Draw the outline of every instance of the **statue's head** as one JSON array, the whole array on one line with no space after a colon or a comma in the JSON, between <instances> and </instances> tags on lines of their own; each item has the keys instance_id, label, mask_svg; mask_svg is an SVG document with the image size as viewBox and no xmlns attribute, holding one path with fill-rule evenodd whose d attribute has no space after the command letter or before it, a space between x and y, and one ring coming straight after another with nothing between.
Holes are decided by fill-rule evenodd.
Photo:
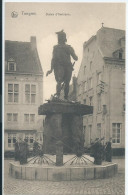
<instances>
[{"instance_id":1,"label":"statue's head","mask_svg":"<svg viewBox=\"0 0 128 195\"><path fill-rule=\"evenodd\" d=\"M58 42L59 44L63 44L63 43L67 42L66 35L66 33L62 30L58 32L56 32L56 33L58 37Z\"/></svg>"}]
</instances>

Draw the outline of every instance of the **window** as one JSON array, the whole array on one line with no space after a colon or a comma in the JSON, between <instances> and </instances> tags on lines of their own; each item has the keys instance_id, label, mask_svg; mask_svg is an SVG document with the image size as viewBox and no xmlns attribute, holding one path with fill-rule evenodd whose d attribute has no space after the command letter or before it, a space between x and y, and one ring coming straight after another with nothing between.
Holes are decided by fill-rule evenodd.
<instances>
[{"instance_id":1,"label":"window","mask_svg":"<svg viewBox=\"0 0 128 195\"><path fill-rule=\"evenodd\" d=\"M10 122L17 122L18 120L18 113L7 113L7 121Z\"/></svg>"},{"instance_id":2,"label":"window","mask_svg":"<svg viewBox=\"0 0 128 195\"><path fill-rule=\"evenodd\" d=\"M97 84L98 86L101 82L101 72L97 74Z\"/></svg>"},{"instance_id":3,"label":"window","mask_svg":"<svg viewBox=\"0 0 128 195\"><path fill-rule=\"evenodd\" d=\"M91 97L93 96L89 97L89 105L92 106L93 104L93 97Z\"/></svg>"},{"instance_id":4,"label":"window","mask_svg":"<svg viewBox=\"0 0 128 195\"><path fill-rule=\"evenodd\" d=\"M14 64L15 63L11 62L9 64L9 69L10 71L14 71L15 69Z\"/></svg>"},{"instance_id":5,"label":"window","mask_svg":"<svg viewBox=\"0 0 128 195\"><path fill-rule=\"evenodd\" d=\"M7 116L7 121L10 122L12 121L12 113L8 113Z\"/></svg>"},{"instance_id":6,"label":"window","mask_svg":"<svg viewBox=\"0 0 128 195\"><path fill-rule=\"evenodd\" d=\"M30 84L26 84L25 87L25 103L35 103L36 101L36 85Z\"/></svg>"},{"instance_id":7,"label":"window","mask_svg":"<svg viewBox=\"0 0 128 195\"><path fill-rule=\"evenodd\" d=\"M14 148L16 141L16 134L13 134L9 133L8 136L8 147L10 148Z\"/></svg>"},{"instance_id":8,"label":"window","mask_svg":"<svg viewBox=\"0 0 128 195\"><path fill-rule=\"evenodd\" d=\"M100 138L101 138L101 123L98 123L97 126L97 137Z\"/></svg>"},{"instance_id":9,"label":"window","mask_svg":"<svg viewBox=\"0 0 128 195\"><path fill-rule=\"evenodd\" d=\"M89 84L89 89L93 88L92 87L92 78L90 78L89 81L88 86Z\"/></svg>"},{"instance_id":10,"label":"window","mask_svg":"<svg viewBox=\"0 0 128 195\"><path fill-rule=\"evenodd\" d=\"M89 143L91 143L91 137L92 129L92 125L90 125L88 126L89 132Z\"/></svg>"},{"instance_id":11,"label":"window","mask_svg":"<svg viewBox=\"0 0 128 195\"><path fill-rule=\"evenodd\" d=\"M113 123L112 126L112 143L120 143L121 131L121 123Z\"/></svg>"},{"instance_id":12,"label":"window","mask_svg":"<svg viewBox=\"0 0 128 195\"><path fill-rule=\"evenodd\" d=\"M16 122L18 121L18 114L17 113L13 113L13 121Z\"/></svg>"},{"instance_id":13,"label":"window","mask_svg":"<svg viewBox=\"0 0 128 195\"><path fill-rule=\"evenodd\" d=\"M29 134L31 133L25 135L25 139L28 144L30 148L33 147L34 138L35 138L34 134Z\"/></svg>"},{"instance_id":14,"label":"window","mask_svg":"<svg viewBox=\"0 0 128 195\"><path fill-rule=\"evenodd\" d=\"M84 105L86 105L86 99L83 100Z\"/></svg>"},{"instance_id":15,"label":"window","mask_svg":"<svg viewBox=\"0 0 128 195\"><path fill-rule=\"evenodd\" d=\"M101 94L98 94L97 98L98 100L98 111L101 111Z\"/></svg>"},{"instance_id":16,"label":"window","mask_svg":"<svg viewBox=\"0 0 128 195\"><path fill-rule=\"evenodd\" d=\"M92 61L90 61L90 70L92 70Z\"/></svg>"},{"instance_id":17,"label":"window","mask_svg":"<svg viewBox=\"0 0 128 195\"><path fill-rule=\"evenodd\" d=\"M24 121L25 123L29 123L29 114L24 114Z\"/></svg>"},{"instance_id":18,"label":"window","mask_svg":"<svg viewBox=\"0 0 128 195\"><path fill-rule=\"evenodd\" d=\"M8 71L16 71L16 63L14 62L14 58L13 60L12 58L8 60Z\"/></svg>"},{"instance_id":19,"label":"window","mask_svg":"<svg viewBox=\"0 0 128 195\"><path fill-rule=\"evenodd\" d=\"M84 92L88 91L87 90L87 82L85 80L84 85Z\"/></svg>"},{"instance_id":20,"label":"window","mask_svg":"<svg viewBox=\"0 0 128 195\"><path fill-rule=\"evenodd\" d=\"M35 121L35 114L24 114L24 122L27 123L34 123Z\"/></svg>"},{"instance_id":21,"label":"window","mask_svg":"<svg viewBox=\"0 0 128 195\"><path fill-rule=\"evenodd\" d=\"M35 114L30 114L30 123L34 123L35 121Z\"/></svg>"},{"instance_id":22,"label":"window","mask_svg":"<svg viewBox=\"0 0 128 195\"><path fill-rule=\"evenodd\" d=\"M8 84L8 102L18 103L19 99L19 84Z\"/></svg>"},{"instance_id":23,"label":"window","mask_svg":"<svg viewBox=\"0 0 128 195\"><path fill-rule=\"evenodd\" d=\"M12 135L8 134L8 147L11 147L11 136Z\"/></svg>"}]
</instances>

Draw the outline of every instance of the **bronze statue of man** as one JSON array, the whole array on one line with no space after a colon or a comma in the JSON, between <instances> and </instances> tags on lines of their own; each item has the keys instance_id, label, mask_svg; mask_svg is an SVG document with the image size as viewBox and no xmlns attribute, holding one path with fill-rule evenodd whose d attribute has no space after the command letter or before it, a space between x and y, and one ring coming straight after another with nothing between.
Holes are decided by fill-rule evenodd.
<instances>
[{"instance_id":1,"label":"bronze statue of man","mask_svg":"<svg viewBox=\"0 0 128 195\"><path fill-rule=\"evenodd\" d=\"M53 55L51 63L51 70L48 71L46 75L47 77L54 69L54 73L57 84L56 89L56 94L58 98L60 97L60 93L62 88L63 83L64 85L64 97L67 101L68 97L69 89L69 85L71 78L73 69L73 65L71 62L71 56L76 62L78 59L78 58L75 53L73 48L70 45L66 44L67 40L66 37L66 33L62 31L56 33L58 37L58 44L54 46L53 51Z\"/></svg>"}]
</instances>

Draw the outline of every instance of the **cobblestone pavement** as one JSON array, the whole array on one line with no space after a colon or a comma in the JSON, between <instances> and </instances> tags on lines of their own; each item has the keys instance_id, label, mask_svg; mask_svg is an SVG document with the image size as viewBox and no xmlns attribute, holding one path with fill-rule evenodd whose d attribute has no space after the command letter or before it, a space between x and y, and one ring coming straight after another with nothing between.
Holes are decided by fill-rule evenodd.
<instances>
[{"instance_id":1,"label":"cobblestone pavement","mask_svg":"<svg viewBox=\"0 0 128 195\"><path fill-rule=\"evenodd\" d=\"M33 181L21 180L12 178L8 175L9 169L8 171L9 167L8 165L10 161L11 160L5 160L4 167L4 195L9 195L13 194L22 195L30 195L28 194L43 195L124 195L125 193L125 185L125 176L124 163L124 159L114 159L113 162L117 162L119 167L119 169L118 173L115 177L107 179L90 180L78 181L67 181L59 182L39 181Z\"/></svg>"}]
</instances>

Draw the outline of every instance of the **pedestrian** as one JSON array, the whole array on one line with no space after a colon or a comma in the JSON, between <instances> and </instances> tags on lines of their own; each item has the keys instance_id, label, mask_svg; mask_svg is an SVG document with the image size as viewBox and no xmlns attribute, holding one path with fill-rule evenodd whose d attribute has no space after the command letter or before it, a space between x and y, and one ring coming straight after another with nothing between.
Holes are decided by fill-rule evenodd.
<instances>
[{"instance_id":1,"label":"pedestrian","mask_svg":"<svg viewBox=\"0 0 128 195\"><path fill-rule=\"evenodd\" d=\"M91 148L91 156L94 157L94 164L99 165L103 164L102 163L103 151L103 147L102 142L101 144L102 139L96 138L94 142L92 143Z\"/></svg>"},{"instance_id":2,"label":"pedestrian","mask_svg":"<svg viewBox=\"0 0 128 195\"><path fill-rule=\"evenodd\" d=\"M38 139L36 139L33 144L33 154L34 156L38 156L40 152L40 146L38 142Z\"/></svg>"},{"instance_id":3,"label":"pedestrian","mask_svg":"<svg viewBox=\"0 0 128 195\"><path fill-rule=\"evenodd\" d=\"M112 151L111 142L110 139L107 143L106 141L105 152L106 155L104 156L107 158L105 158L107 162L112 162Z\"/></svg>"},{"instance_id":4,"label":"pedestrian","mask_svg":"<svg viewBox=\"0 0 128 195\"><path fill-rule=\"evenodd\" d=\"M40 144L40 150L39 155L41 158L44 154L44 149L43 144Z\"/></svg>"},{"instance_id":5,"label":"pedestrian","mask_svg":"<svg viewBox=\"0 0 128 195\"><path fill-rule=\"evenodd\" d=\"M14 152L15 161L19 161L19 145L18 140L16 140L15 145L15 154Z\"/></svg>"},{"instance_id":6,"label":"pedestrian","mask_svg":"<svg viewBox=\"0 0 128 195\"><path fill-rule=\"evenodd\" d=\"M19 138L19 160L21 165L24 164L28 163L27 162L28 152L28 145L26 141L23 141L23 135L20 135Z\"/></svg>"}]
</instances>

